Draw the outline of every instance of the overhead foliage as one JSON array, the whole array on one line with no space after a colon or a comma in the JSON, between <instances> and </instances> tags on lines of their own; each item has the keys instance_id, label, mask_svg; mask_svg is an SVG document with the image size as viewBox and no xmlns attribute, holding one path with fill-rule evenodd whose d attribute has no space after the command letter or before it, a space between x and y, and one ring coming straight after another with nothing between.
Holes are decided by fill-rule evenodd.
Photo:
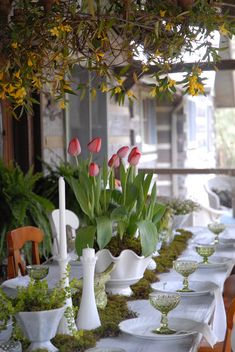
<instances>
[{"instance_id":1,"label":"overhead foliage","mask_svg":"<svg viewBox=\"0 0 235 352\"><path fill-rule=\"evenodd\" d=\"M14 110L20 106L29 110L33 101L32 92L49 92L60 101L61 108L66 107L65 93L71 93L76 94L77 90L90 89L93 96L97 95L95 85L103 92L117 96L119 103L123 102L126 95L133 100L133 92L125 87L125 78L131 76L135 82L144 74L148 72L149 68L153 64L157 66L157 72L153 76L157 80L150 93L153 97L163 95L171 95L175 93L177 85L183 82L176 82L168 77L172 63L182 61L184 52L196 52L203 46L205 53L203 60L210 61L218 61L219 57L218 49L213 46L212 41L215 29L223 35L230 38L235 31L234 20L220 12L222 2L218 1L192 0L164 0L160 1L152 0L85 0L81 1L71 0L15 0L12 6L10 0L3 0L0 9L0 99L7 99L11 104ZM196 65L192 71L185 75L183 91L195 95L204 93L204 89L200 71ZM73 82L71 71L75 64L92 72L92 88L87 82Z\"/></svg>"}]
</instances>

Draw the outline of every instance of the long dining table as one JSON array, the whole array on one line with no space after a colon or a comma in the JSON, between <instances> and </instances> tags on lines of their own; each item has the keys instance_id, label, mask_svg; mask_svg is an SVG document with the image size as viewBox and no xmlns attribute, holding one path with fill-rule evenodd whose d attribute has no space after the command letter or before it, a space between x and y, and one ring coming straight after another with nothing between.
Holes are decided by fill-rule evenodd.
<instances>
[{"instance_id":1,"label":"long dining table","mask_svg":"<svg viewBox=\"0 0 235 352\"><path fill-rule=\"evenodd\" d=\"M216 252L213 257L218 261L222 258L227 258L226 262L216 267L198 268L190 277L190 281L199 281L215 283L218 287L217 294L213 291L198 295L190 295L181 297L180 303L173 311L169 313L169 322L174 319L182 321L182 324L187 324L187 319L191 321L196 321L199 328L192 334L167 338L157 337L150 339L135 333L135 328L130 331L121 332L119 336L101 339L97 343L97 347L100 347L100 351L106 351L106 348L121 348L127 352L196 352L200 342L204 334L214 341L219 339L218 335L223 335L226 327L225 314L222 297L222 291L225 279L229 276L235 263L235 226L228 226L225 232L221 236L222 242L216 248ZM187 248L180 257L194 258L198 261L202 260L197 254L195 250L195 245L197 242L210 243L214 238L207 228L199 227L191 227L186 229L193 233L191 240L189 240ZM156 322L156 328L159 324L160 320L160 313L151 306L148 300L137 300L128 302L129 308L137 314L138 318L143 318L143 320L150 320ZM171 281L182 281L182 277L172 269L166 273L159 274L160 284L164 285ZM54 286L57 281L58 273L58 265L51 265L48 278L49 286ZM5 291L10 295L14 292L16 283L12 280L8 280L2 285ZM71 277L82 277L82 266L72 265ZM28 277L20 278L27 283ZM129 323L134 325L134 321L130 320ZM223 326L220 326L221 322Z\"/></svg>"},{"instance_id":2,"label":"long dining table","mask_svg":"<svg viewBox=\"0 0 235 352\"><path fill-rule=\"evenodd\" d=\"M203 295L187 296L181 297L180 303L173 311L169 313L169 323L171 318L180 318L193 320L201 323L202 326L208 324L213 334L213 329L218 332L219 329L225 331L226 326L221 326L221 323L226 324L226 321L219 315L223 313L224 307L216 307L217 303L223 305L222 297L222 293L224 282L230 274L235 263L235 226L227 226L225 233L221 235L221 239L225 241L217 246L215 256L229 259L225 264L215 268L199 268L190 276L189 281L203 281L215 283L219 288L221 296L221 300L216 300L214 293L207 293ZM157 339L149 340L122 332L118 337L106 338L98 341L97 346L101 348L110 347L118 347L122 348L127 352L196 352L198 348L203 335L198 333L178 339L171 338L167 339ZM201 227L191 227L186 229L193 233L193 238L189 240L187 249L182 253L181 258L194 258L199 261L202 259L196 254L195 247L196 242L205 243L213 242L214 238L207 228ZM156 319L156 327L160 322L160 313L151 306L148 300L128 301L129 308L138 314L138 317ZM182 277L172 269L166 273L159 274L159 278L163 285L169 281L182 281ZM216 323L218 325L213 327L213 320L216 308L219 310Z\"/></svg>"}]
</instances>

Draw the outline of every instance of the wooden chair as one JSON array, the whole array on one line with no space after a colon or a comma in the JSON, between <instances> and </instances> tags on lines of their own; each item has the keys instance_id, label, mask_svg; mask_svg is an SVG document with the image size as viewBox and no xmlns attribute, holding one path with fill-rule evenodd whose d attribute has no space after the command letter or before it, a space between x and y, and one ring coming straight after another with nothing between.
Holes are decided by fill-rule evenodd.
<instances>
[{"instance_id":1,"label":"wooden chair","mask_svg":"<svg viewBox=\"0 0 235 352\"><path fill-rule=\"evenodd\" d=\"M20 269L21 274L24 276L26 273L26 268L21 256L20 251L26 242L32 242L32 264L40 264L39 249L38 245L43 239L44 235L43 231L36 227L30 226L24 226L26 227L21 227L8 232L7 236L8 258L8 264L7 269L8 279L18 276L18 270Z\"/></svg>"},{"instance_id":2,"label":"wooden chair","mask_svg":"<svg viewBox=\"0 0 235 352\"><path fill-rule=\"evenodd\" d=\"M235 320L235 298L233 298L232 302L231 302L227 312L227 327L226 331L225 340L222 342L217 343L214 347L210 347L209 345L203 345L199 348L198 352L232 352L231 347L231 337L233 326L233 324Z\"/></svg>"}]
</instances>

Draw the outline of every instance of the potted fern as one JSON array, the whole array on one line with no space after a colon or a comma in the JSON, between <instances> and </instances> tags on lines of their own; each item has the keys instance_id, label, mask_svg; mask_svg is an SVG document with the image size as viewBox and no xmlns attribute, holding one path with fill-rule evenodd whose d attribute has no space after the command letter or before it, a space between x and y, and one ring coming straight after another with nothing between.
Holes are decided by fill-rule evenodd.
<instances>
[{"instance_id":1,"label":"potted fern","mask_svg":"<svg viewBox=\"0 0 235 352\"><path fill-rule=\"evenodd\" d=\"M45 235L42 245L40 247L40 254L46 257L50 255L51 251L51 230L49 222L48 215L54 208L54 205L44 197L35 192L35 186L42 176L40 173L33 174L33 169L30 169L25 175L22 171L19 166L11 164L7 166L0 160L0 229L0 233L1 237L0 242L0 260L3 261L6 256L6 233L15 228L28 225L36 226L42 229ZM31 247L24 247L26 258L30 260L31 257L30 253Z\"/></svg>"}]
</instances>

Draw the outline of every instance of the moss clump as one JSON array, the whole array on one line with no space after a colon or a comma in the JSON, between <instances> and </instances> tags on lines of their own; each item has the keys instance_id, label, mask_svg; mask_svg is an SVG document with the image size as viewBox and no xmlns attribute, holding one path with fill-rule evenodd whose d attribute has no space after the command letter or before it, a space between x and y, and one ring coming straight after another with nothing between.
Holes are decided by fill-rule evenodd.
<instances>
[{"instance_id":1,"label":"moss clump","mask_svg":"<svg viewBox=\"0 0 235 352\"><path fill-rule=\"evenodd\" d=\"M169 245L165 244L159 252L160 254L159 256L152 258L157 262L157 267L155 271L146 270L143 278L131 287L134 293L129 299L133 300L138 299L148 299L150 292L152 292L151 283L158 281L157 273L167 272L173 265L173 261L177 259L180 254L184 251L187 246L187 242L191 237L193 233L183 230L178 230L180 235L175 236L173 241Z\"/></svg>"},{"instance_id":2,"label":"moss clump","mask_svg":"<svg viewBox=\"0 0 235 352\"><path fill-rule=\"evenodd\" d=\"M52 341L53 344L58 348L60 352L82 352L89 348L94 347L96 344L96 338L93 332L89 331L83 331L81 334L80 331L78 336L72 336L60 334L56 335L56 336Z\"/></svg>"},{"instance_id":3,"label":"moss clump","mask_svg":"<svg viewBox=\"0 0 235 352\"><path fill-rule=\"evenodd\" d=\"M113 237L107 246L107 249L109 249L113 256L119 256L122 251L126 249L129 249L134 251L137 255L141 256L142 254L141 244L139 239L133 238L126 236L124 236L122 240L117 236L116 236L114 237Z\"/></svg>"},{"instance_id":4,"label":"moss clump","mask_svg":"<svg viewBox=\"0 0 235 352\"><path fill-rule=\"evenodd\" d=\"M144 277L140 280L134 285L132 285L132 290L134 294L130 297L130 300L143 299L148 299L149 295L150 294L152 290L150 286L151 283L158 281L158 280L157 276L155 272L150 270L146 270L144 274Z\"/></svg>"},{"instance_id":5,"label":"moss clump","mask_svg":"<svg viewBox=\"0 0 235 352\"><path fill-rule=\"evenodd\" d=\"M168 245L164 245L160 251L159 250L160 255L159 256L154 258L157 264L157 272L161 273L169 271L169 270L173 265L173 261L177 259L180 254L186 249L187 245L187 241L192 237L192 233L188 231L182 230L184 229L180 229L176 231L180 234L175 236L172 242Z\"/></svg>"},{"instance_id":6,"label":"moss clump","mask_svg":"<svg viewBox=\"0 0 235 352\"><path fill-rule=\"evenodd\" d=\"M126 297L115 295L108 297L108 302L106 308L103 310L99 310L99 313L101 321L101 327L95 330L96 335L100 338L105 337L116 336L119 334L119 330L118 325L122 320L129 319L137 316L134 313L128 309Z\"/></svg>"}]
</instances>

